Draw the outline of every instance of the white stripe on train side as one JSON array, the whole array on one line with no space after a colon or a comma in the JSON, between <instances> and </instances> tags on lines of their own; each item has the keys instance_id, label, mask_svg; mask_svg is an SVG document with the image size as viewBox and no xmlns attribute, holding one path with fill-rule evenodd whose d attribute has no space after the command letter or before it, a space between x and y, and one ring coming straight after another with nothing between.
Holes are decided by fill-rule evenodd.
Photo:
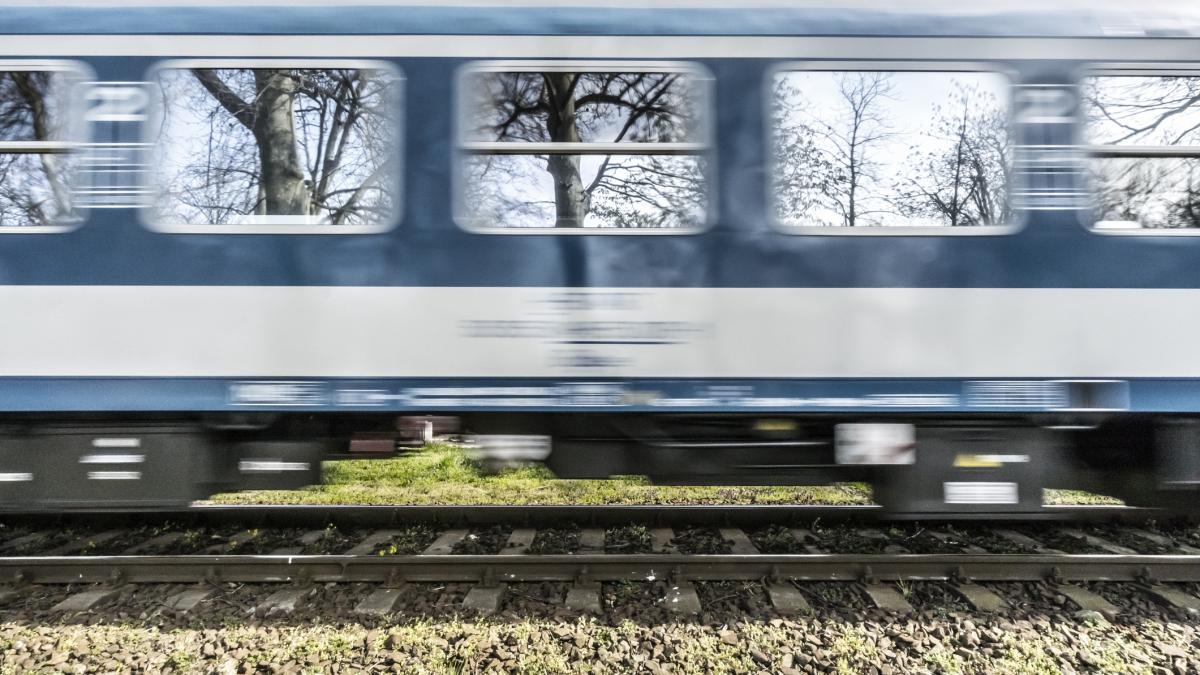
<instances>
[{"instance_id":1,"label":"white stripe on train side","mask_svg":"<svg viewBox=\"0 0 1200 675\"><path fill-rule=\"evenodd\" d=\"M1072 378L1200 377L1195 336L1200 333L1200 289L797 288L793 289L632 288L628 289L180 286L7 286L0 288L0 316L6 316L0 376L295 377L567 377L805 378L850 377Z\"/></svg>"}]
</instances>

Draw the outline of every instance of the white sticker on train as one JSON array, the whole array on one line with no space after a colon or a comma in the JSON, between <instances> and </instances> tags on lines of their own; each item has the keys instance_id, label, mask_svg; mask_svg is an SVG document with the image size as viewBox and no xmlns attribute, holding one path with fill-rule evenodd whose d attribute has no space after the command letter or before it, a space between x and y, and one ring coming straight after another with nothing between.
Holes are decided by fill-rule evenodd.
<instances>
[{"instance_id":1,"label":"white sticker on train","mask_svg":"<svg viewBox=\"0 0 1200 675\"><path fill-rule=\"evenodd\" d=\"M949 504L1015 504L1019 503L1018 484L1014 482L944 482L943 486L944 490L944 503Z\"/></svg>"}]
</instances>

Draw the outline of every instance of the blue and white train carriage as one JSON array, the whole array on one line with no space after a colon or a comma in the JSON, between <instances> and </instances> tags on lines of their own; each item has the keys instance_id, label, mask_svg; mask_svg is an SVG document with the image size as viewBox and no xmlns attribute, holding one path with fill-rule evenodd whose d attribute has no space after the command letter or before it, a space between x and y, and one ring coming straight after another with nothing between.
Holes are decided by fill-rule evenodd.
<instances>
[{"instance_id":1,"label":"blue and white train carriage","mask_svg":"<svg viewBox=\"0 0 1200 675\"><path fill-rule=\"evenodd\" d=\"M320 457L376 448L423 420L453 418L487 448L544 459L564 477L641 473L663 482L794 483L871 480L881 503L899 513L1036 512L1044 487L1086 487L1152 505L1187 505L1200 471L1200 16L1148 9L1142 15L1067 8L837 8L762 0L753 8L694 1L639 9L605 2L495 4L131 2L120 8L79 2L0 6L0 498L4 508L154 507L183 503L221 490L317 482Z\"/></svg>"}]
</instances>

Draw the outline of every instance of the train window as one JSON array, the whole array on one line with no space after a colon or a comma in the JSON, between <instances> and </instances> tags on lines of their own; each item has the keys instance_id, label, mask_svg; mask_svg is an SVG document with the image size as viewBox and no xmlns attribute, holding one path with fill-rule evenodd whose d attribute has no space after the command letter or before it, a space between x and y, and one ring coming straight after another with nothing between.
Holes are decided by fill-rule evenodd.
<instances>
[{"instance_id":1,"label":"train window","mask_svg":"<svg viewBox=\"0 0 1200 675\"><path fill-rule=\"evenodd\" d=\"M1092 76L1084 84L1084 106L1086 141L1089 145L1089 169L1096 195L1097 229L1124 231L1200 228L1200 77L1165 73L1125 74Z\"/></svg>"},{"instance_id":2,"label":"train window","mask_svg":"<svg viewBox=\"0 0 1200 675\"><path fill-rule=\"evenodd\" d=\"M398 76L391 68L353 63L304 64L277 62L249 64L180 62L166 64L154 74L161 93L149 139L156 145L156 193L152 226L169 231L250 233L347 233L387 229L395 218L398 197L396 164Z\"/></svg>"},{"instance_id":3,"label":"train window","mask_svg":"<svg viewBox=\"0 0 1200 675\"><path fill-rule=\"evenodd\" d=\"M47 228L58 229L72 218L70 183L71 151L74 147L67 99L70 87L78 79L74 72L61 68L17 67L0 64L0 231L30 232Z\"/></svg>"},{"instance_id":4,"label":"train window","mask_svg":"<svg viewBox=\"0 0 1200 675\"><path fill-rule=\"evenodd\" d=\"M773 75L769 94L772 129L772 199L775 218L783 226L805 232L883 234L995 232L1013 220L1009 197L1012 167L1009 79L1001 73L960 70L823 70L780 70Z\"/></svg>"},{"instance_id":5,"label":"train window","mask_svg":"<svg viewBox=\"0 0 1200 675\"><path fill-rule=\"evenodd\" d=\"M459 131L461 154L457 217L469 229L517 232L545 231L569 232L666 233L692 230L705 224L708 208L706 78L693 68L634 64L498 64L469 68L460 80L461 117Z\"/></svg>"}]
</instances>

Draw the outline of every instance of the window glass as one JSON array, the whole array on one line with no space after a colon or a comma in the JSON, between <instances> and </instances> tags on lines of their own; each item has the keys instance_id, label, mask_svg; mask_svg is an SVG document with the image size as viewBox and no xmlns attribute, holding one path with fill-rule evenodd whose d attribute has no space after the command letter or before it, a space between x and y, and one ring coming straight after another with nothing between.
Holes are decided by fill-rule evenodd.
<instances>
[{"instance_id":1,"label":"window glass","mask_svg":"<svg viewBox=\"0 0 1200 675\"><path fill-rule=\"evenodd\" d=\"M0 70L0 227L55 226L72 215L69 183L71 163L66 96L72 77L64 71L20 70Z\"/></svg>"},{"instance_id":2,"label":"window glass","mask_svg":"<svg viewBox=\"0 0 1200 675\"><path fill-rule=\"evenodd\" d=\"M389 70L356 68L173 68L159 71L160 115L154 139L158 148L156 217L159 223L171 226L241 225L246 226L298 225L386 227L396 210L396 177L392 160L398 123L393 111L398 81Z\"/></svg>"},{"instance_id":3,"label":"window glass","mask_svg":"<svg viewBox=\"0 0 1200 675\"><path fill-rule=\"evenodd\" d=\"M771 95L774 212L779 222L792 227L973 227L1003 225L1011 220L1009 195L1012 172L1009 89L1007 78L1000 74L979 72L789 71L775 75Z\"/></svg>"},{"instance_id":4,"label":"window glass","mask_svg":"<svg viewBox=\"0 0 1200 675\"><path fill-rule=\"evenodd\" d=\"M480 228L687 228L702 225L707 209L705 134L700 114L702 80L692 73L666 69L631 72L593 72L574 70L542 70L536 69L478 70L467 73L461 81L464 116L459 140L464 154L459 215L466 224Z\"/></svg>"},{"instance_id":5,"label":"window glass","mask_svg":"<svg viewBox=\"0 0 1200 675\"><path fill-rule=\"evenodd\" d=\"M1150 228L1200 228L1200 76L1170 76L1120 75L1089 78L1084 87L1086 140L1090 145L1090 173L1095 187L1098 229L1131 230Z\"/></svg>"}]
</instances>

